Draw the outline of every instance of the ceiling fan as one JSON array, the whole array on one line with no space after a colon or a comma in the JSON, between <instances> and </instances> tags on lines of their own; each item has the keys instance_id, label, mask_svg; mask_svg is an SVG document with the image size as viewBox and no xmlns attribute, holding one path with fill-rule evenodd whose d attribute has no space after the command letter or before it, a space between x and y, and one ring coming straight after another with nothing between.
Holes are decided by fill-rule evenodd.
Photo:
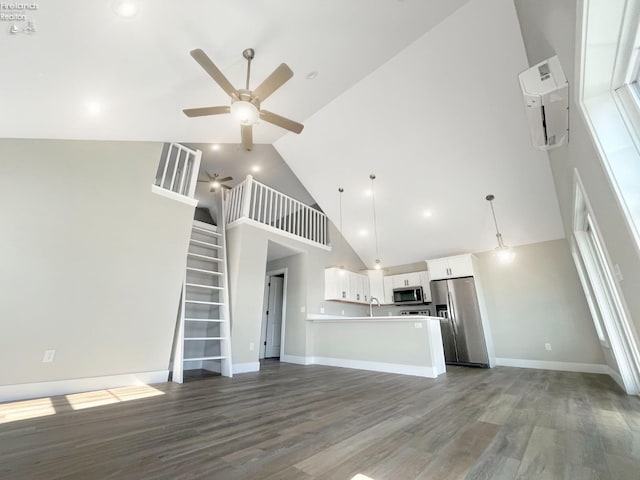
<instances>
[{"instance_id":1,"label":"ceiling fan","mask_svg":"<svg viewBox=\"0 0 640 480\"><path fill-rule=\"evenodd\" d=\"M250 90L249 85L251 62L255 55L254 49L248 48L243 51L243 56L248 61L246 84L244 89L235 89L224 75L201 49L192 50L190 54L211 77L231 98L231 106L218 106L184 109L183 112L189 117L197 117L230 113L240 120L242 145L247 150L252 150L253 144L252 126L260 119L298 134L303 130L304 125L261 108L261 103L285 83L293 76L293 72L286 64L282 63L254 90Z\"/></svg>"},{"instance_id":2,"label":"ceiling fan","mask_svg":"<svg viewBox=\"0 0 640 480\"><path fill-rule=\"evenodd\" d=\"M210 183L210 192L215 192L219 188L230 189L233 188L223 183L233 180L233 177L229 176L228 177L220 178L219 174L210 175L209 173L205 172L208 178L207 180L198 180L198 182L206 182Z\"/></svg>"}]
</instances>

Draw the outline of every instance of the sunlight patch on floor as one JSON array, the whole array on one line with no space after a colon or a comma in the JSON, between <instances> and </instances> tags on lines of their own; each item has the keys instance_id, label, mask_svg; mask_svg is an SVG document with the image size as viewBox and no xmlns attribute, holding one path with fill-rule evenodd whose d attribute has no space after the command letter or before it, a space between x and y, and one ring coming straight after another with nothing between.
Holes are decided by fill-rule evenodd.
<instances>
[{"instance_id":1,"label":"sunlight patch on floor","mask_svg":"<svg viewBox=\"0 0 640 480\"><path fill-rule=\"evenodd\" d=\"M85 409L146 398L162 395L166 393L148 385L131 386L72 394L61 396L48 397L0 404L0 424L52 415L59 413Z\"/></svg>"},{"instance_id":2,"label":"sunlight patch on floor","mask_svg":"<svg viewBox=\"0 0 640 480\"><path fill-rule=\"evenodd\" d=\"M357 474L353 477L352 476L351 480L375 480L363 474L359 474L361 473Z\"/></svg>"},{"instance_id":3,"label":"sunlight patch on floor","mask_svg":"<svg viewBox=\"0 0 640 480\"><path fill-rule=\"evenodd\" d=\"M50 397L9 403L4 404L0 404L0 424L21 420L36 418L55 414L56 412L51 399Z\"/></svg>"},{"instance_id":4,"label":"sunlight patch on floor","mask_svg":"<svg viewBox=\"0 0 640 480\"><path fill-rule=\"evenodd\" d=\"M74 394L66 395L66 399L74 410L79 410L145 398L161 395L165 393L148 385L140 385L138 386L132 386Z\"/></svg>"}]
</instances>

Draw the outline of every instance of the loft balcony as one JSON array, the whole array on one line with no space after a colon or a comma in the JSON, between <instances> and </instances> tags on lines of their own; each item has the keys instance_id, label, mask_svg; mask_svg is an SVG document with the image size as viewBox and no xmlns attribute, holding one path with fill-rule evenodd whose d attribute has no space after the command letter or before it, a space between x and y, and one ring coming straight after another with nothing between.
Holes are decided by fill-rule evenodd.
<instances>
[{"instance_id":1,"label":"loft balcony","mask_svg":"<svg viewBox=\"0 0 640 480\"><path fill-rule=\"evenodd\" d=\"M226 226L230 228L241 223L249 223L295 239L329 250L328 225L328 219L324 213L255 180L252 176L248 175L243 181L228 191L225 200Z\"/></svg>"}]
</instances>

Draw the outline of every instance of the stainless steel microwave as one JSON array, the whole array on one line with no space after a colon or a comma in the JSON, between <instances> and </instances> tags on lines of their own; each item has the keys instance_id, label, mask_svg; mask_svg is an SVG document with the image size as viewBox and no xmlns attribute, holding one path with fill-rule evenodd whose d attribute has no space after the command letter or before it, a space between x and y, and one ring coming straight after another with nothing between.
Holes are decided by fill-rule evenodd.
<instances>
[{"instance_id":1,"label":"stainless steel microwave","mask_svg":"<svg viewBox=\"0 0 640 480\"><path fill-rule=\"evenodd\" d=\"M420 286L416 287L412 287L400 288L393 289L393 301L394 305L409 305L424 304L423 288Z\"/></svg>"}]
</instances>

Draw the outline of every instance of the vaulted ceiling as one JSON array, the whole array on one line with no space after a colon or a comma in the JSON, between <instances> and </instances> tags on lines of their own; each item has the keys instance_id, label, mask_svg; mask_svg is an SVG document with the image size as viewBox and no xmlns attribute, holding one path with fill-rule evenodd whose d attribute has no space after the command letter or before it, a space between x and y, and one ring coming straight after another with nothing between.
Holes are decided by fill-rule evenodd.
<instances>
[{"instance_id":1,"label":"vaulted ceiling","mask_svg":"<svg viewBox=\"0 0 640 480\"><path fill-rule=\"evenodd\" d=\"M253 87L284 61L296 75L265 102L264 108L306 124L302 134L295 135L263 122L254 128L255 144L272 144L333 222L338 224L338 187L344 187L344 236L370 268L375 258L371 198L365 195L369 173L376 173L375 193L381 259L386 266L407 263L441 255L491 249L496 242L485 194L496 194L496 211L506 242L515 245L563 237L560 217L546 154L533 150L530 144L516 75L528 66L512 0L262 0L226 0L196 1L138 0L139 12L130 19L115 15L112 0L40 2L38 10L27 12L37 27L37 33L7 35L0 47L3 59L3 112L0 127L3 137L169 141L238 144L239 129L228 116L185 118L182 108L228 104L228 97L189 56L189 50L202 47L235 86L243 86L246 65L241 52L249 46L257 51L252 67ZM273 153L271 146L248 153L256 159Z\"/></svg>"}]
</instances>

